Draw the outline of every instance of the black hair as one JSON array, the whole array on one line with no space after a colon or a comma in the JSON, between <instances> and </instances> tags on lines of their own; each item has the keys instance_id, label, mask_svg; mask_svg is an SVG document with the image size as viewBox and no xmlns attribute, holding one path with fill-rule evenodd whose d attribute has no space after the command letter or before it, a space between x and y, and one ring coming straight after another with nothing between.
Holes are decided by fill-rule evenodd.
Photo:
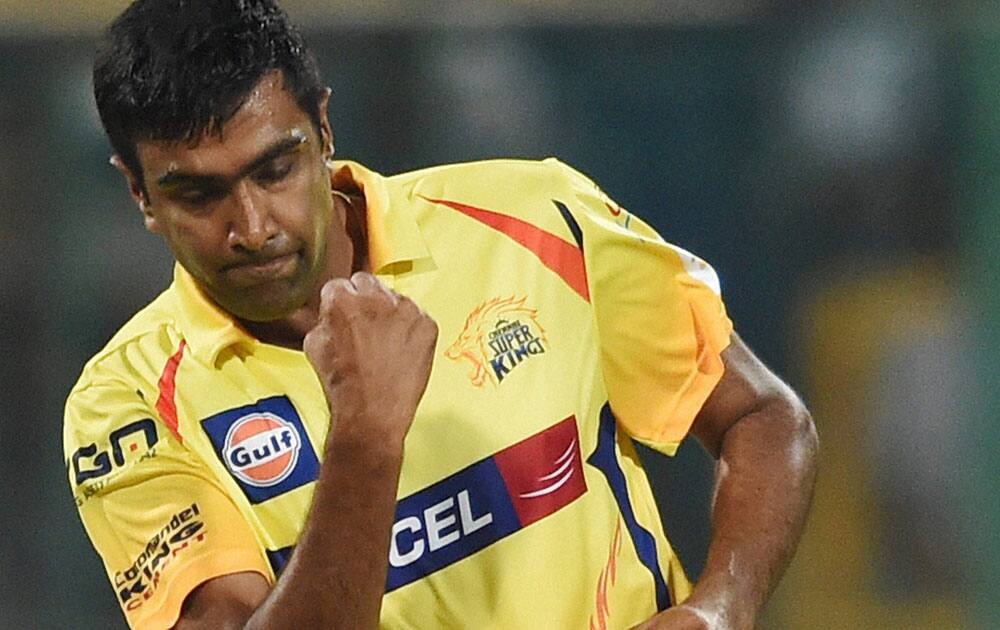
<instances>
[{"instance_id":1,"label":"black hair","mask_svg":"<svg viewBox=\"0 0 1000 630\"><path fill-rule=\"evenodd\" d=\"M112 147L142 184L143 178L135 146L139 140L185 141L195 144L206 134L221 133L224 123L232 117L265 74L279 69L283 76L284 86L320 132L320 102L325 92L314 57L283 10L272 0L135 0L108 28L95 60L93 78L97 107Z\"/></svg>"}]
</instances>

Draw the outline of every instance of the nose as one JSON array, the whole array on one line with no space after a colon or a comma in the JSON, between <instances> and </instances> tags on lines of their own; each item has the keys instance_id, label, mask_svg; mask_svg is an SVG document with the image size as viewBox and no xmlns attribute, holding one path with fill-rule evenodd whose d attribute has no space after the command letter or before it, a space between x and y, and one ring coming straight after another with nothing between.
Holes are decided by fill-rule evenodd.
<instances>
[{"instance_id":1,"label":"nose","mask_svg":"<svg viewBox=\"0 0 1000 630\"><path fill-rule=\"evenodd\" d=\"M233 191L234 197L234 204L233 215L229 227L228 238L230 247L255 252L263 248L270 238L277 234L278 228L272 217L267 200L261 196L261 192L250 182L244 180L238 183Z\"/></svg>"}]
</instances>

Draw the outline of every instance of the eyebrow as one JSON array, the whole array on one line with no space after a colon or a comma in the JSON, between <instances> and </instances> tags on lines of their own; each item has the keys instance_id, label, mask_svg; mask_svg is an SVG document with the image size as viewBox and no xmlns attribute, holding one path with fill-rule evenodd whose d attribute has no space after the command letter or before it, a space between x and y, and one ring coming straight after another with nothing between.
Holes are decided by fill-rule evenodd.
<instances>
[{"instance_id":1,"label":"eyebrow","mask_svg":"<svg viewBox=\"0 0 1000 630\"><path fill-rule=\"evenodd\" d=\"M264 164L291 151L308 142L308 135L296 135L279 140L273 144L239 171L234 177L230 178L214 174L198 174L181 171L171 171L157 180L157 184L162 187L170 187L182 184L216 184L231 180L235 181L254 171Z\"/></svg>"}]
</instances>

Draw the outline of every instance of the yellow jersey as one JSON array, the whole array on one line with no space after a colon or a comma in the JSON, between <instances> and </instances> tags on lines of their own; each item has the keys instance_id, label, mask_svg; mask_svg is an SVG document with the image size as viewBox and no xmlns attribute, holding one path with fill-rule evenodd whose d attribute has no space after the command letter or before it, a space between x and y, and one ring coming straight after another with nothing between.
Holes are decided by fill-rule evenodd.
<instances>
[{"instance_id":1,"label":"yellow jersey","mask_svg":"<svg viewBox=\"0 0 1000 630\"><path fill-rule=\"evenodd\" d=\"M386 628L625 628L685 598L691 588L666 538L632 439L672 455L724 370L720 356L733 330L721 300L717 276L705 262L666 242L644 223L610 200L587 178L553 158L541 162L504 160L442 166L385 178L349 161L337 163L337 179L350 182L366 196L370 267L385 285L410 297L437 322L440 333L430 380L406 439L380 624ZM66 404L64 442L69 478L82 519L131 627L164 628L176 623L185 595L207 579L238 571L257 571L273 583L289 558L308 513L330 417L321 386L303 352L259 342L208 299L180 265L171 286L138 314L86 365Z\"/></svg>"}]
</instances>

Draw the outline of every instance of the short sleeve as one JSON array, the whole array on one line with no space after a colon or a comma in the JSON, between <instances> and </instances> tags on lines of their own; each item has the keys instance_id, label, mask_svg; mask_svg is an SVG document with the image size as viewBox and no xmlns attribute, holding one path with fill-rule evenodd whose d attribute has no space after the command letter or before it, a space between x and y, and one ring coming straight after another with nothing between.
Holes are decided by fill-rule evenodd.
<instances>
[{"instance_id":1,"label":"short sleeve","mask_svg":"<svg viewBox=\"0 0 1000 630\"><path fill-rule=\"evenodd\" d=\"M622 427L634 438L666 454L674 454L706 399L721 378L724 368L720 353L728 346L733 328L721 298L718 276L708 264L685 250L665 242L651 227L610 200L590 179L556 161L567 176L575 199L571 213L579 225L590 294L600 339L602 369L612 411Z\"/></svg>"},{"instance_id":2,"label":"short sleeve","mask_svg":"<svg viewBox=\"0 0 1000 630\"><path fill-rule=\"evenodd\" d=\"M116 598L132 628L170 628L178 619L184 599L195 587L211 578L242 571L256 571L270 579L267 563L251 529L237 507L199 463L156 418L138 392L121 383L88 386L74 391L67 402L64 441L70 483L83 524L104 565Z\"/></svg>"}]
</instances>

